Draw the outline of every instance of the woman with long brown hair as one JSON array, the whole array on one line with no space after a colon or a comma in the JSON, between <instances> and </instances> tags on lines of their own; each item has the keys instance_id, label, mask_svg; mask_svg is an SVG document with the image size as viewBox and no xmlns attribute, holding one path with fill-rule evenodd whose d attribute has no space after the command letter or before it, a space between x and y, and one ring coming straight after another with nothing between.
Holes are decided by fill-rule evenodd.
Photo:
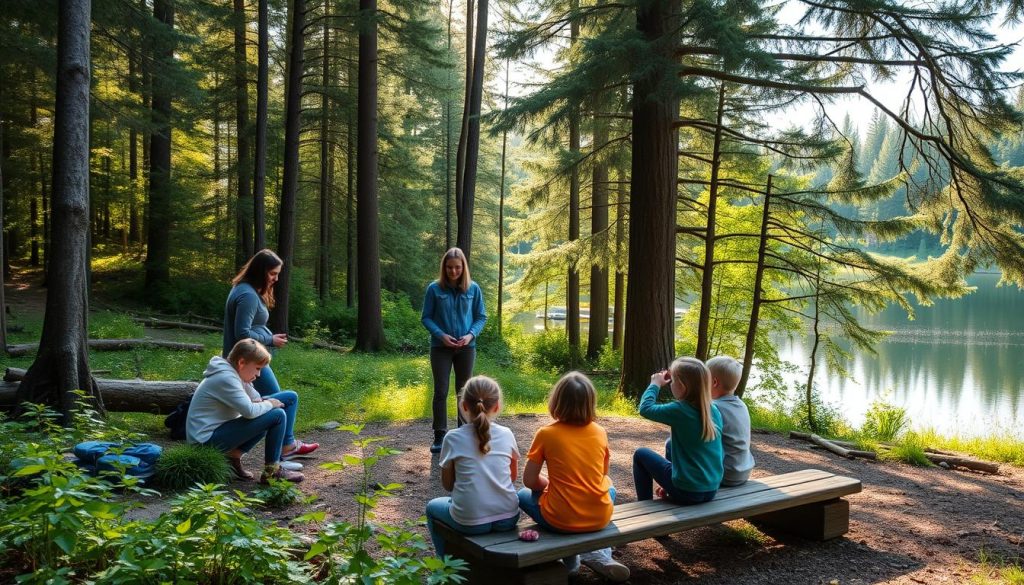
<instances>
[{"instance_id":1,"label":"woman with long brown hair","mask_svg":"<svg viewBox=\"0 0 1024 585\"><path fill-rule=\"evenodd\" d=\"M447 400L451 371L455 371L455 384L458 393L472 376L476 353L475 349L476 341L486 322L486 316L481 288L471 280L466 256L460 248L451 248L442 256L439 278L427 287L424 300L421 321L430 334L430 360L434 384L432 406L434 439L429 451L439 454L447 427ZM460 410L458 416L458 425L463 424L464 419Z\"/></svg>"}]
</instances>

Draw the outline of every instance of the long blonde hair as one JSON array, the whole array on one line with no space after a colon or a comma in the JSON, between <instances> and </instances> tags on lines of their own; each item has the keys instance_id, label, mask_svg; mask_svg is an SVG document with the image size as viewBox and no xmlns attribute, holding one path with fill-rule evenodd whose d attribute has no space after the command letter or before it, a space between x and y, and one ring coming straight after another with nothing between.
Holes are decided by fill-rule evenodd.
<instances>
[{"instance_id":1,"label":"long blonde hair","mask_svg":"<svg viewBox=\"0 0 1024 585\"><path fill-rule=\"evenodd\" d=\"M441 260L440 265L440 274L437 283L443 287L448 288L450 284L454 284L462 293L466 292L469 288L471 281L468 261L463 251L457 247L453 247L446 251ZM446 272L446 262L452 259L457 259L461 261L463 269L462 274L458 282L456 283L449 283Z\"/></svg>"},{"instance_id":2,"label":"long blonde hair","mask_svg":"<svg viewBox=\"0 0 1024 585\"><path fill-rule=\"evenodd\" d=\"M711 375L704 363L698 359L691 357L682 357L675 360L670 368L673 381L678 380L685 388L685 393L681 400L687 402L697 410L700 416L702 425L702 439L706 442L714 440L718 435L718 431L714 426L711 414L712 399L711 394Z\"/></svg>"},{"instance_id":3,"label":"long blonde hair","mask_svg":"<svg viewBox=\"0 0 1024 585\"><path fill-rule=\"evenodd\" d=\"M462 403L466 406L471 424L474 426L478 440L480 452L485 455L490 452L490 422L489 413L493 411L495 407L501 405L502 395L500 387L496 381L486 376L479 375L474 377L467 381L462 390Z\"/></svg>"}]
</instances>

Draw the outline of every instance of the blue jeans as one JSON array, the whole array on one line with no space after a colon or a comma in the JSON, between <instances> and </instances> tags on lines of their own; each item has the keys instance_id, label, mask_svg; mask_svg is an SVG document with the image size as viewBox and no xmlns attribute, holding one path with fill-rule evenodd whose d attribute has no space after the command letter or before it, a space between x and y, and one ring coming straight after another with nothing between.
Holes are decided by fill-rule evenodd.
<instances>
[{"instance_id":1,"label":"blue jeans","mask_svg":"<svg viewBox=\"0 0 1024 585\"><path fill-rule=\"evenodd\" d=\"M518 496L520 504L520 508L542 528L549 531L557 533L569 533L569 532L556 528L551 525L544 519L539 503L539 499L543 492L524 487L518 491ZM562 560L571 574L579 568L579 555L573 555L562 559ZM617 494L615 487L613 486L609 488L609 496L613 503ZM606 548L596 552L606 553L610 559L611 548Z\"/></svg>"},{"instance_id":2,"label":"blue jeans","mask_svg":"<svg viewBox=\"0 0 1024 585\"><path fill-rule=\"evenodd\" d=\"M515 529L520 515L518 511L512 517L492 522L476 525L464 525L457 522L451 517L450 510L452 501L451 497L438 497L429 501L426 507L427 526L437 557L443 557L445 553L444 548L444 542L437 531L436 522L440 521L461 534L472 535L479 535L494 532L510 531Z\"/></svg>"},{"instance_id":3,"label":"blue jeans","mask_svg":"<svg viewBox=\"0 0 1024 585\"><path fill-rule=\"evenodd\" d=\"M652 481L657 482L665 491L667 497L675 503L686 505L703 503L712 500L718 491L692 492L679 489L672 480L672 465L670 461L648 448L641 448L634 451L633 462L633 476L638 501L653 500L653 488Z\"/></svg>"},{"instance_id":4,"label":"blue jeans","mask_svg":"<svg viewBox=\"0 0 1024 585\"><path fill-rule=\"evenodd\" d=\"M285 405L283 409L276 408L254 419L240 417L224 423L217 428L205 444L212 446L224 452L230 451L237 448L245 454L266 436L265 453L265 464L274 464L280 460L283 445L294 443L294 427L298 401L298 395L292 391L284 391L267 397L277 399Z\"/></svg>"},{"instance_id":5,"label":"blue jeans","mask_svg":"<svg viewBox=\"0 0 1024 585\"><path fill-rule=\"evenodd\" d=\"M259 376L252 382L253 386L262 397L266 397L272 395L282 392L280 385L276 377L269 364L260 369Z\"/></svg>"}]
</instances>

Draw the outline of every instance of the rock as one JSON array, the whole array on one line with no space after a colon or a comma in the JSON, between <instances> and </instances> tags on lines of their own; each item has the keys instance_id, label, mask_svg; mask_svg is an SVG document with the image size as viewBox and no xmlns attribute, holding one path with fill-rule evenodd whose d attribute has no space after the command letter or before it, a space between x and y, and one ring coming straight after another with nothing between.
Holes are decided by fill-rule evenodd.
<instances>
[{"instance_id":1,"label":"rock","mask_svg":"<svg viewBox=\"0 0 1024 585\"><path fill-rule=\"evenodd\" d=\"M947 462L943 461L938 464L941 468L948 470L950 469L950 465Z\"/></svg>"},{"instance_id":2,"label":"rock","mask_svg":"<svg viewBox=\"0 0 1024 585\"><path fill-rule=\"evenodd\" d=\"M341 423L337 421L329 421L319 425L318 428L322 430L333 430L341 426Z\"/></svg>"}]
</instances>

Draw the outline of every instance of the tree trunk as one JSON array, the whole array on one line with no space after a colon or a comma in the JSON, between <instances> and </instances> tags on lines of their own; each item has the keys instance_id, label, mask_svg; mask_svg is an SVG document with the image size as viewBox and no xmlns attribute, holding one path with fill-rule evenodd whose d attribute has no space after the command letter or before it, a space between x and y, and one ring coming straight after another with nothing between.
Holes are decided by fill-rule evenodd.
<instances>
[{"instance_id":1,"label":"tree trunk","mask_svg":"<svg viewBox=\"0 0 1024 585\"><path fill-rule=\"evenodd\" d=\"M355 146L353 138L356 132L355 123L351 108L349 108L347 114L346 145L346 172L347 176L346 197L346 306L350 308L354 305L356 282L355 234L356 230L354 212L356 200L355 187ZM351 59L347 67L349 89L354 85L353 64Z\"/></svg>"},{"instance_id":2,"label":"tree trunk","mask_svg":"<svg viewBox=\"0 0 1024 585\"><path fill-rule=\"evenodd\" d=\"M171 213L171 182L170 178L172 117L171 103L173 81L166 75L152 75L152 131L150 147L149 201L147 221L148 237L145 284L147 294L154 299L159 290L170 283L169 267L170 253L170 225L173 219ZM172 67L175 45L173 38L174 16L174 0L154 0L154 17L168 28L159 32L150 42L154 52L154 60L161 69Z\"/></svg>"},{"instance_id":3,"label":"tree trunk","mask_svg":"<svg viewBox=\"0 0 1024 585\"><path fill-rule=\"evenodd\" d=\"M272 331L288 334L289 328L288 316L290 295L290 276L293 268L296 226L295 212L298 187L301 102L304 54L305 0L293 0L291 6L291 43L289 59L286 109L283 182L279 218L278 254L284 262L278 282L275 287L276 305L272 312L269 325Z\"/></svg>"},{"instance_id":4,"label":"tree trunk","mask_svg":"<svg viewBox=\"0 0 1024 585\"><path fill-rule=\"evenodd\" d=\"M237 201L236 212L237 234L235 261L236 267L242 266L254 253L253 242L253 218L250 213L253 208L249 189L250 185L251 166L249 146L250 133L248 89L247 32L245 8L245 0L234 0L233 24L234 28L234 70L237 142L236 164L237 180Z\"/></svg>"},{"instance_id":5,"label":"tree trunk","mask_svg":"<svg viewBox=\"0 0 1024 585\"><path fill-rule=\"evenodd\" d=\"M58 14L57 83L53 141L54 233L61 235L53 241L54 255L39 352L16 392L17 405L25 401L47 404L63 414L63 422L68 422L77 400L74 390L80 389L95 400L94 407L101 414L105 412L103 402L89 369L87 347L88 290L86 282L89 217L89 161L90 19L91 5L89 0L60 0Z\"/></svg>"},{"instance_id":6,"label":"tree trunk","mask_svg":"<svg viewBox=\"0 0 1024 585\"><path fill-rule=\"evenodd\" d=\"M569 349L570 367L575 368L581 354L580 341L580 281L576 253L568 256L566 298L566 327ZM569 193L568 242L570 246L579 238L579 210L580 206L579 195L579 177L578 164L580 148L580 113L578 105L572 105L569 120L569 152L573 160L569 180ZM579 21L573 18L570 25L570 50L578 42L579 32ZM579 0L571 0L569 9L574 12L579 8Z\"/></svg>"},{"instance_id":7,"label":"tree trunk","mask_svg":"<svg viewBox=\"0 0 1024 585\"><path fill-rule=\"evenodd\" d=\"M599 156L595 159L592 177L591 200L591 234L594 260L591 267L590 280L590 318L587 353L588 359L596 360L607 338L608 322L608 263L607 233L609 216L608 209L608 184L609 176L607 162ZM594 130L592 147L595 152L608 141L608 128L605 119L600 117L603 102L599 93L594 102Z\"/></svg>"},{"instance_id":8,"label":"tree trunk","mask_svg":"<svg viewBox=\"0 0 1024 585\"><path fill-rule=\"evenodd\" d=\"M3 156L4 148L4 140L3 89L6 85L0 69L0 234L3 234L5 225L5 209L4 200L5 194L3 174L3 169L5 157ZM5 291L5 280L0 269L0 349L8 354ZM6 261L6 253L0 245L0 266ZM33 197L32 201L33 213L33 231L35 226L34 214L35 208L35 201Z\"/></svg>"},{"instance_id":9,"label":"tree trunk","mask_svg":"<svg viewBox=\"0 0 1024 585\"><path fill-rule=\"evenodd\" d=\"M319 297L321 301L327 300L330 294L330 240L331 208L330 204L331 176L330 152L328 87L330 82L329 59L330 23L329 3L325 3L324 7L322 73L320 135L320 218L317 280Z\"/></svg>"},{"instance_id":10,"label":"tree trunk","mask_svg":"<svg viewBox=\"0 0 1024 585\"><path fill-rule=\"evenodd\" d=\"M677 23L680 5L679 0L655 0L641 4L637 14L637 27L643 38L658 52L662 65L638 64L634 86L632 113L632 146L629 251L627 299L627 323L623 343L623 364L620 388L626 396L638 397L646 386L651 373L668 366L674 354L673 340L674 326L676 219L678 160L678 132L672 126L679 113L679 98L661 88L675 83L675 70L663 64L676 62L673 53L677 44Z\"/></svg>"},{"instance_id":11,"label":"tree trunk","mask_svg":"<svg viewBox=\"0 0 1024 585\"><path fill-rule=\"evenodd\" d=\"M267 150L269 44L268 0L258 0L258 52L257 97L255 148L255 167L253 187L253 219L254 251L266 248L265 185Z\"/></svg>"},{"instance_id":12,"label":"tree trunk","mask_svg":"<svg viewBox=\"0 0 1024 585\"><path fill-rule=\"evenodd\" d=\"M709 337L708 333L711 307L713 303L714 251L716 240L715 234L716 228L716 213L721 162L721 146L723 118L724 114L725 86L724 81L720 87L713 147L709 193L709 200L707 208L706 228L704 236L705 243L697 337L695 357L703 361L708 360L709 344Z\"/></svg>"},{"instance_id":13,"label":"tree trunk","mask_svg":"<svg viewBox=\"0 0 1024 585\"><path fill-rule=\"evenodd\" d=\"M763 280L767 247L768 223L770 216L770 207L773 177L769 174L763 204L762 219L752 301L751 314L745 341L744 352L741 377L735 392L736 396L742 397L748 381L754 355L755 343L761 305L763 300L762 296Z\"/></svg>"},{"instance_id":14,"label":"tree trunk","mask_svg":"<svg viewBox=\"0 0 1024 585\"><path fill-rule=\"evenodd\" d=\"M816 432L819 430L814 417L813 404L813 384L815 373L817 352L820 342L820 331L819 327L820 319L820 288L821 284L820 277L820 259L815 277L814 313L813 326L813 343L810 358L808 377L805 389L805 395L808 423L812 431Z\"/></svg>"},{"instance_id":15,"label":"tree trunk","mask_svg":"<svg viewBox=\"0 0 1024 585\"><path fill-rule=\"evenodd\" d=\"M497 303L497 329L499 338L502 334L503 307L504 273L504 214L507 146L507 129L502 134L501 166L499 200L499 212L498 233L499 237L498 256L498 280ZM508 109L510 60L506 58L505 93L504 109Z\"/></svg>"},{"instance_id":16,"label":"tree trunk","mask_svg":"<svg viewBox=\"0 0 1024 585\"><path fill-rule=\"evenodd\" d=\"M465 160L467 144L470 106L472 94L473 50L474 20L474 0L466 0L467 4L465 61L464 100L460 129L459 142L457 146L455 201L456 213L456 220L461 228L464 187Z\"/></svg>"},{"instance_id":17,"label":"tree trunk","mask_svg":"<svg viewBox=\"0 0 1024 585\"><path fill-rule=\"evenodd\" d=\"M379 255L379 218L377 185L378 173L377 128L378 53L377 40L377 0L360 0L358 78L358 118L357 183L358 201L357 205L358 287L357 333L354 349L358 351L376 352L383 348L384 342L381 309L381 293Z\"/></svg>"},{"instance_id":18,"label":"tree trunk","mask_svg":"<svg viewBox=\"0 0 1024 585\"><path fill-rule=\"evenodd\" d=\"M624 306L625 274L621 266L620 260L622 252L622 248L625 238L625 192L621 184L617 187L616 208L615 253L616 262L615 267L615 286L614 297L612 346L614 350L620 350L622 346L624 323Z\"/></svg>"},{"instance_id":19,"label":"tree trunk","mask_svg":"<svg viewBox=\"0 0 1024 585\"><path fill-rule=\"evenodd\" d=\"M133 242L139 242L139 227L137 201L138 191L138 136L137 125L133 118L129 123L129 212L128 241ZM134 34L132 40L132 46L128 61L129 68L128 77L129 93L133 98L138 90L137 72L136 65L138 47Z\"/></svg>"},{"instance_id":20,"label":"tree trunk","mask_svg":"<svg viewBox=\"0 0 1024 585\"><path fill-rule=\"evenodd\" d=\"M472 91L470 98L466 145L465 168L457 239L458 245L469 260L471 256L473 221L480 141L480 120L483 88L488 13L488 0L479 0L473 63Z\"/></svg>"},{"instance_id":21,"label":"tree trunk","mask_svg":"<svg viewBox=\"0 0 1024 585\"><path fill-rule=\"evenodd\" d=\"M445 250L449 249L452 244L451 206L452 202L451 167L451 128L452 106L450 93L445 100L445 130L446 134L445 143ZM447 33L447 49L451 54L452 44L452 19L454 4L454 0L449 0L449 5ZM449 92L451 84L451 69L448 69L448 78Z\"/></svg>"}]
</instances>

